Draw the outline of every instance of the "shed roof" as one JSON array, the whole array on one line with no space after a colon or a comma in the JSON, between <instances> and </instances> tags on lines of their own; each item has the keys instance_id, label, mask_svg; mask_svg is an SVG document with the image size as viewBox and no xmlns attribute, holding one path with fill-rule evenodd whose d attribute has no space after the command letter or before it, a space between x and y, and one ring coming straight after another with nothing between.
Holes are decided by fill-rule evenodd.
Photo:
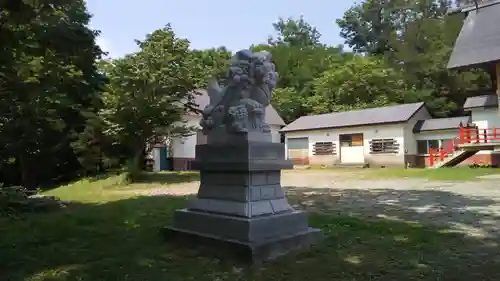
<instances>
[{"instance_id":1,"label":"shed roof","mask_svg":"<svg viewBox=\"0 0 500 281\"><path fill-rule=\"evenodd\" d=\"M475 6L469 6L462 8L459 12L467 13L463 25L456 42L448 64L448 68L464 68L477 66L483 64L500 60L500 28L500 1L496 0L482 2L476 10Z\"/></svg>"},{"instance_id":2,"label":"shed roof","mask_svg":"<svg viewBox=\"0 0 500 281\"><path fill-rule=\"evenodd\" d=\"M460 123L465 126L472 120L469 116L462 116L460 117L444 118L440 118L423 120L419 120L414 127L413 130L414 133L418 133L427 131L431 131L451 129L456 129L460 127Z\"/></svg>"},{"instance_id":3,"label":"shed roof","mask_svg":"<svg viewBox=\"0 0 500 281\"><path fill-rule=\"evenodd\" d=\"M305 116L299 118L282 129L283 132L332 128L350 127L368 125L405 122L409 120L414 114L424 106L423 102L418 103L404 104L399 105L367 109L344 112L339 112L319 115Z\"/></svg>"},{"instance_id":4,"label":"shed roof","mask_svg":"<svg viewBox=\"0 0 500 281\"><path fill-rule=\"evenodd\" d=\"M285 126L286 125L284 121L272 105L269 105L265 110L265 116L266 120L265 120L268 124L273 125ZM210 99L206 91L207 90L196 90L195 98L194 102L196 103L198 107L197 109L201 111L202 110L210 103Z\"/></svg>"},{"instance_id":5,"label":"shed roof","mask_svg":"<svg viewBox=\"0 0 500 281\"><path fill-rule=\"evenodd\" d=\"M498 96L494 94L489 94L491 95L484 95L472 97L467 98L465 102L463 107L465 110L475 108L481 108L498 107L498 101L499 97Z\"/></svg>"}]
</instances>

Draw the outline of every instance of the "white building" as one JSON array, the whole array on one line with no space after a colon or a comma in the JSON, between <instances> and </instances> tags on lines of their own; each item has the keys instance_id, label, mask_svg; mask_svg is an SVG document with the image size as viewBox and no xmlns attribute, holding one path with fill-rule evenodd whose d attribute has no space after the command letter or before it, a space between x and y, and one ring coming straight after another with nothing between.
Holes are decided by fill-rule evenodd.
<instances>
[{"instance_id":1,"label":"white building","mask_svg":"<svg viewBox=\"0 0 500 281\"><path fill-rule=\"evenodd\" d=\"M171 140L169 156L172 170L188 170L195 169L192 164L192 163L195 158L195 146L198 144L202 144L206 143L206 136L201 131L199 124L202 118L200 114L193 113L185 116L185 119L189 124L198 128L198 130L188 137L180 138L175 138ZM280 130L285 124L283 120L271 105L266 108L266 121L271 127L273 142L280 142L281 138ZM209 103L209 98L206 92L200 89L195 97L195 103L197 104L200 111L206 107ZM157 162L155 158L155 163Z\"/></svg>"},{"instance_id":2,"label":"white building","mask_svg":"<svg viewBox=\"0 0 500 281\"><path fill-rule=\"evenodd\" d=\"M285 144L288 158L296 164L323 165L333 166L340 165L354 165L376 167L402 166L419 167L425 166L429 146L438 148L448 141L458 137L460 124L466 125L471 122L469 117L462 117L433 119L423 102L385 107L301 117L281 130L285 135Z\"/></svg>"},{"instance_id":3,"label":"white building","mask_svg":"<svg viewBox=\"0 0 500 281\"><path fill-rule=\"evenodd\" d=\"M488 135L487 137L490 138L500 139L500 113L498 100L500 98L495 94L491 94L487 95L484 95L468 98L464 104L463 108L470 113L472 123L478 127L479 134ZM466 164L479 163L483 164L500 165L500 152L496 149L492 151L485 150L477 152L477 154L463 162ZM491 136L494 132L495 127L498 129L498 136Z\"/></svg>"}]
</instances>

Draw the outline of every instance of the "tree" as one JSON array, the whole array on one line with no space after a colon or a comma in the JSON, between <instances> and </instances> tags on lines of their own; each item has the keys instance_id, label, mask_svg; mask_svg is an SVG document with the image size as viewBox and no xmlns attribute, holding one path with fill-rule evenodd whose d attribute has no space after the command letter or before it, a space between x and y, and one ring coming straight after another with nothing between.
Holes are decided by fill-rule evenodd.
<instances>
[{"instance_id":1,"label":"tree","mask_svg":"<svg viewBox=\"0 0 500 281\"><path fill-rule=\"evenodd\" d=\"M197 88L206 88L208 81L213 78L217 79L221 83L219 84L224 84L224 80L226 76L228 63L232 55L225 47L221 47L217 48L214 48L202 50L193 50L190 54L192 61L193 66L192 69L192 75L196 80L195 84Z\"/></svg>"},{"instance_id":2,"label":"tree","mask_svg":"<svg viewBox=\"0 0 500 281\"><path fill-rule=\"evenodd\" d=\"M285 19L281 18L275 23L273 23L273 28L278 34L277 38L270 37L268 40L268 44L273 46L280 45L286 45L292 47L305 47L318 46L322 45L320 41L321 34L315 27L306 22L302 16L297 20L291 18Z\"/></svg>"},{"instance_id":3,"label":"tree","mask_svg":"<svg viewBox=\"0 0 500 281\"><path fill-rule=\"evenodd\" d=\"M336 20L341 30L341 35L349 46L356 52L374 55L383 55L394 50L391 42L393 42L405 34L407 30L407 25L422 19L435 18L442 18L450 6L450 1L444 0L425 0L419 1L397 0L367 0L359 4L356 4L346 11L341 19Z\"/></svg>"},{"instance_id":4,"label":"tree","mask_svg":"<svg viewBox=\"0 0 500 281\"><path fill-rule=\"evenodd\" d=\"M176 37L171 27L167 25L166 27L155 31L147 35L144 41L136 41L140 49L137 53L114 60L103 67L110 81L108 90L104 96L104 110L100 113L107 125L106 133L124 147L129 163L129 175L131 180L135 180L142 166L143 154L146 144L154 142L157 137L185 135L190 133L189 128L182 119L187 110L193 107L193 99L192 92L195 88L198 78L193 75L193 61L189 49L189 42Z\"/></svg>"},{"instance_id":5,"label":"tree","mask_svg":"<svg viewBox=\"0 0 500 281\"><path fill-rule=\"evenodd\" d=\"M463 74L447 70L446 66L462 24L463 17L457 16L447 16L446 12L451 6L450 1L438 0L410 1L402 0L367 0L361 4L357 4L347 11L342 19L337 20L342 30L341 34L349 45L357 52L369 55L377 55L383 57L389 65L403 73L406 82L421 93L427 93L417 100L425 101L433 115L441 117L457 114L461 114L459 107L464 101L470 91L476 91L492 84L486 74L480 72Z\"/></svg>"},{"instance_id":6,"label":"tree","mask_svg":"<svg viewBox=\"0 0 500 281\"><path fill-rule=\"evenodd\" d=\"M345 63L342 67L329 69L314 81L314 95L309 98L308 102L314 113L319 114L332 112L353 110L357 109L383 106L393 104L402 103L410 100L418 94L410 87L405 82L404 78L397 71L386 64L383 60L372 57L364 57L358 56Z\"/></svg>"},{"instance_id":7,"label":"tree","mask_svg":"<svg viewBox=\"0 0 500 281\"><path fill-rule=\"evenodd\" d=\"M276 69L279 74L278 84L273 94L272 103L287 123L311 112L311 110L305 102L312 93L312 86L311 82L324 71L334 66L331 65L340 65L351 55L344 52L341 46L333 47L324 45L320 43L320 32L301 18L298 20L291 19L285 20L281 19L273 25L278 35L277 39L270 39L269 44L263 45L252 46L252 51L267 50L272 54Z\"/></svg>"},{"instance_id":8,"label":"tree","mask_svg":"<svg viewBox=\"0 0 500 281\"><path fill-rule=\"evenodd\" d=\"M99 88L102 81L96 70L95 61L103 53L95 43L96 32L87 27L90 18L83 0L69 1L38 1L26 3L19 1L6 1L0 3L0 67L0 113L0 131L1 139L0 153L3 159L13 159L8 163L3 165L0 169L4 169L7 165L19 167L23 185L28 188L33 188L43 181L61 180L78 174L79 166L77 159L70 145L86 127L86 116L98 110L99 102Z\"/></svg>"}]
</instances>

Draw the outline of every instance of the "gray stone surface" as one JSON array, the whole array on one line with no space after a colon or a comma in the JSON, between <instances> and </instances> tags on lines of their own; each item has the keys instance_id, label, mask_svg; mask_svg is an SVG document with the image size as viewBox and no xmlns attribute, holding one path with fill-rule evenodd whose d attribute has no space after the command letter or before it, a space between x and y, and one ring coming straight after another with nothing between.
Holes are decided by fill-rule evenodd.
<instances>
[{"instance_id":1,"label":"gray stone surface","mask_svg":"<svg viewBox=\"0 0 500 281\"><path fill-rule=\"evenodd\" d=\"M253 53L247 49L236 52L229 62L229 69L227 79L227 86L221 88L215 80L211 80L206 91L210 98L210 103L203 111L203 117L200 123L204 131L208 136L208 144L243 140L247 141L271 142L270 127L265 121L265 108L270 104L272 89L276 86L278 75L275 70L271 54L266 51Z\"/></svg>"},{"instance_id":2,"label":"gray stone surface","mask_svg":"<svg viewBox=\"0 0 500 281\"><path fill-rule=\"evenodd\" d=\"M188 231L225 239L234 240L242 242L251 242L258 243L263 240L276 238L306 231L308 228L306 213L301 211L292 211L280 214L249 218L204 212L188 209L183 209L175 212L174 222L172 228L181 229Z\"/></svg>"},{"instance_id":3,"label":"gray stone surface","mask_svg":"<svg viewBox=\"0 0 500 281\"><path fill-rule=\"evenodd\" d=\"M269 125L264 122L265 107L269 105L272 89L276 83L277 76L269 53L265 52L253 54L247 49L236 53L230 63L229 69L228 86L222 89L214 82L209 83L208 93L210 97L210 103L203 113L202 128L207 137L207 145L196 145L196 165L200 171L200 186L197 198L190 203L187 209L175 211L173 226L165 228L165 233L170 237L183 237L198 241L217 251L222 244L247 255L249 260L255 262L275 258L295 249L307 246L321 237L319 230L309 228L306 213L293 209L287 201L281 183L281 169L293 168L291 161L285 160L284 144L272 143Z\"/></svg>"}]
</instances>

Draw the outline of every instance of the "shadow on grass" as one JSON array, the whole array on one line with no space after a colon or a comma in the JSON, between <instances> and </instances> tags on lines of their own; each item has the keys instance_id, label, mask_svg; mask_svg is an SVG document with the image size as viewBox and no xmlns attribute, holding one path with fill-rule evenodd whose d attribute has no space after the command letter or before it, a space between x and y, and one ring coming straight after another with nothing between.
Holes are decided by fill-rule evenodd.
<instances>
[{"instance_id":1,"label":"shadow on grass","mask_svg":"<svg viewBox=\"0 0 500 281\"><path fill-rule=\"evenodd\" d=\"M446 233L437 228L380 219L366 219L342 215L312 214L310 218L311 225L323 229L327 237L325 241L308 251L289 255L258 269L236 266L229 261L223 261L202 255L194 247L187 249L176 246L175 241L165 242L159 234L160 228L171 223L173 211L185 205L187 197L152 196L115 201L104 204L77 204L57 213L41 214L21 220L0 222L0 275L3 280L15 281L104 280L329 280L490 280L500 280L500 252L494 243L496 238L484 240L455 233ZM322 206L329 201L335 201L335 194L308 195L297 189L290 189L291 199L313 211L315 206ZM484 205L488 202L470 201L469 204ZM400 203L400 208L410 208L409 204Z\"/></svg>"}]
</instances>

